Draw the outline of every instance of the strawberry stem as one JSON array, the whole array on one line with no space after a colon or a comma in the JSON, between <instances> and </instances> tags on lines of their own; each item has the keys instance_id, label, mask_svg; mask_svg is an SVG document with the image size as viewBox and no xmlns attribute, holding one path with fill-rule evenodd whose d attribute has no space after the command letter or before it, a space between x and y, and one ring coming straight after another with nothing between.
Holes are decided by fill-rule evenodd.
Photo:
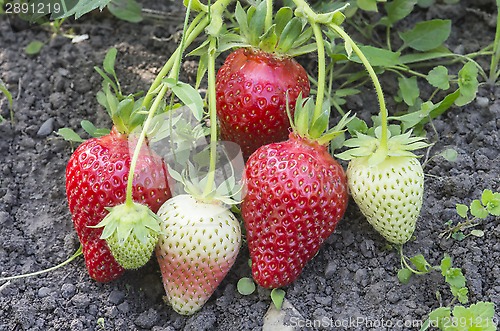
<instances>
[{"instance_id":1,"label":"strawberry stem","mask_svg":"<svg viewBox=\"0 0 500 331\"><path fill-rule=\"evenodd\" d=\"M326 75L326 61L324 44L323 35L321 30L320 25L314 22L310 22L313 30L317 46L318 66L318 79L316 101L313 122L321 116L325 91Z\"/></svg>"},{"instance_id":2,"label":"strawberry stem","mask_svg":"<svg viewBox=\"0 0 500 331\"><path fill-rule=\"evenodd\" d=\"M0 278L0 281L7 281L16 279L29 277L34 276L53 271L61 267L62 267L71 262L81 255L83 254L82 249L82 245L80 245L80 246L76 252L66 260L63 262L55 266L39 271L27 274L20 275L8 277Z\"/></svg>"},{"instance_id":3,"label":"strawberry stem","mask_svg":"<svg viewBox=\"0 0 500 331\"><path fill-rule=\"evenodd\" d=\"M273 0L266 0L266 15L264 27L265 27L265 32L267 32L271 27L273 23Z\"/></svg>"},{"instance_id":4,"label":"strawberry stem","mask_svg":"<svg viewBox=\"0 0 500 331\"><path fill-rule=\"evenodd\" d=\"M152 100L153 96L153 92L159 87L162 82L163 78L170 72L173 67L178 56L182 49L180 45L172 55L167 61L153 82L148 91L142 103L142 106L147 108ZM203 32L205 28L209 23L209 19L206 13L200 13L195 17L186 31L185 45L182 47L187 47Z\"/></svg>"},{"instance_id":5,"label":"strawberry stem","mask_svg":"<svg viewBox=\"0 0 500 331\"><path fill-rule=\"evenodd\" d=\"M215 183L216 154L217 140L217 127L216 102L215 83L216 77L215 64L216 38L210 35L210 44L208 54L207 74L208 78L208 102L210 122L210 160L207 183L204 189L203 196L207 196L212 190Z\"/></svg>"},{"instance_id":6,"label":"strawberry stem","mask_svg":"<svg viewBox=\"0 0 500 331\"><path fill-rule=\"evenodd\" d=\"M367 70L370 77L374 85L379 103L380 114L382 131L381 133L379 150L380 150L384 153L386 153L388 149L388 114L382 89L380 83L376 74L373 68L363 53L360 49L352 39L342 28L335 24L331 23L328 26L342 38L347 43L348 43L359 58Z\"/></svg>"}]
</instances>

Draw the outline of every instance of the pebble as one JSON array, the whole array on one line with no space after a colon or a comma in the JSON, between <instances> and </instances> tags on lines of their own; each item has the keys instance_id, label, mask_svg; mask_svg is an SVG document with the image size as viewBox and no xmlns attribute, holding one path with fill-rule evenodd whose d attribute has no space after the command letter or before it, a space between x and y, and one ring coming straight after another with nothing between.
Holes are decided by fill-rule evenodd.
<instances>
[{"instance_id":1,"label":"pebble","mask_svg":"<svg viewBox=\"0 0 500 331\"><path fill-rule=\"evenodd\" d=\"M337 262L335 261L329 261L325 269L325 278L329 279L333 277L337 270Z\"/></svg>"},{"instance_id":2,"label":"pebble","mask_svg":"<svg viewBox=\"0 0 500 331\"><path fill-rule=\"evenodd\" d=\"M113 290L108 297L108 301L116 305L120 304L123 300L125 296L125 295L122 291L114 290Z\"/></svg>"},{"instance_id":3,"label":"pebble","mask_svg":"<svg viewBox=\"0 0 500 331\"><path fill-rule=\"evenodd\" d=\"M158 320L159 316L157 311L152 308L149 309L149 310L142 313L136 318L134 322L137 326L142 328L149 329L153 327Z\"/></svg>"},{"instance_id":4,"label":"pebble","mask_svg":"<svg viewBox=\"0 0 500 331\"><path fill-rule=\"evenodd\" d=\"M47 297L52 291L50 288L46 287L41 287L38 291L38 296L41 298Z\"/></svg>"},{"instance_id":5,"label":"pebble","mask_svg":"<svg viewBox=\"0 0 500 331\"><path fill-rule=\"evenodd\" d=\"M130 311L130 307L128 302L124 302L120 304L117 307L122 313L126 314Z\"/></svg>"},{"instance_id":6,"label":"pebble","mask_svg":"<svg viewBox=\"0 0 500 331\"><path fill-rule=\"evenodd\" d=\"M315 299L316 302L324 306L330 306L332 301L332 298L330 297L316 296Z\"/></svg>"},{"instance_id":7,"label":"pebble","mask_svg":"<svg viewBox=\"0 0 500 331\"><path fill-rule=\"evenodd\" d=\"M51 117L51 118L48 119L42 124L37 132L37 136L39 136L44 137L49 135L53 132L54 128L55 119Z\"/></svg>"},{"instance_id":8,"label":"pebble","mask_svg":"<svg viewBox=\"0 0 500 331\"><path fill-rule=\"evenodd\" d=\"M67 99L63 94L59 92L55 92L55 93L50 94L49 98L50 104L51 104L53 109L59 109L65 106L67 101L66 102Z\"/></svg>"},{"instance_id":9,"label":"pebble","mask_svg":"<svg viewBox=\"0 0 500 331\"><path fill-rule=\"evenodd\" d=\"M215 325L217 321L216 316L212 313L208 311L203 311L196 314L189 318L185 325L184 330L187 331L210 331L215 329Z\"/></svg>"},{"instance_id":10,"label":"pebble","mask_svg":"<svg viewBox=\"0 0 500 331\"><path fill-rule=\"evenodd\" d=\"M76 307L83 308L87 308L90 303L90 299L87 294L79 293L81 294L76 294L71 300L71 301Z\"/></svg>"},{"instance_id":11,"label":"pebble","mask_svg":"<svg viewBox=\"0 0 500 331\"><path fill-rule=\"evenodd\" d=\"M61 288L63 297L68 299L74 296L76 291L76 286L70 283L64 283Z\"/></svg>"},{"instance_id":12,"label":"pebble","mask_svg":"<svg viewBox=\"0 0 500 331\"><path fill-rule=\"evenodd\" d=\"M363 268L356 270L354 278L355 282L363 286L364 286L368 285L369 280L368 279L368 274L366 269L364 268Z\"/></svg>"},{"instance_id":13,"label":"pebble","mask_svg":"<svg viewBox=\"0 0 500 331\"><path fill-rule=\"evenodd\" d=\"M477 97L476 99L476 103L479 107L483 108L487 108L489 105L489 99L486 97Z\"/></svg>"}]
</instances>

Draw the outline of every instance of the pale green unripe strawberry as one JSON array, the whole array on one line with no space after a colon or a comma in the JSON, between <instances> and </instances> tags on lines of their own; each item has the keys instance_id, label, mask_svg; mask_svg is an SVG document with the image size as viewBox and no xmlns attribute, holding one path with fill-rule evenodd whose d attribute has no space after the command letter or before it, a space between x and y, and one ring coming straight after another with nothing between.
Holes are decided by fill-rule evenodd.
<instances>
[{"instance_id":1,"label":"pale green unripe strawberry","mask_svg":"<svg viewBox=\"0 0 500 331\"><path fill-rule=\"evenodd\" d=\"M100 238L105 239L115 260L125 269L138 269L147 263L151 257L157 242L160 228L159 223L159 219L147 206L134 202L129 204L125 203L108 209L111 212L95 227L105 227Z\"/></svg>"},{"instance_id":2,"label":"pale green unripe strawberry","mask_svg":"<svg viewBox=\"0 0 500 331\"><path fill-rule=\"evenodd\" d=\"M183 315L191 315L202 307L212 294L235 262L241 243L241 229L238 221L230 211L219 202L201 202L188 193L176 196L164 203L157 213L161 220L161 231L156 250L156 255L159 264L168 301L176 312Z\"/></svg>"},{"instance_id":3,"label":"pale green unripe strawberry","mask_svg":"<svg viewBox=\"0 0 500 331\"><path fill-rule=\"evenodd\" d=\"M420 213L423 199L424 185L424 176L421 164L415 157L407 156L388 157L380 163L370 166L368 162L368 157L359 157L351 160L347 170L348 183L351 195L370 224L389 242L401 245L410 239L415 229L417 219Z\"/></svg>"}]
</instances>

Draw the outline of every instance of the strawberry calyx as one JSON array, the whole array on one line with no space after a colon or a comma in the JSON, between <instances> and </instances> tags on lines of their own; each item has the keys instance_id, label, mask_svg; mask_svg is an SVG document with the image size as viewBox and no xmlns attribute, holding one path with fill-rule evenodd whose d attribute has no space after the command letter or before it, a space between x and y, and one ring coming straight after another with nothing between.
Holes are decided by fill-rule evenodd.
<instances>
[{"instance_id":1,"label":"strawberry calyx","mask_svg":"<svg viewBox=\"0 0 500 331\"><path fill-rule=\"evenodd\" d=\"M368 166L374 166L379 164L389 157L417 157L412 151L430 146L429 144L423 141L426 137L416 137L411 135L412 131L411 130L405 133L392 135L390 130L387 130L387 145L385 149L381 142L382 130L380 126L375 128L373 136L359 132L355 132L355 137L344 142L344 146L349 147L350 149L341 153L334 155L338 158L345 160L351 160L358 157L367 157L368 161L367 162Z\"/></svg>"},{"instance_id":2,"label":"strawberry calyx","mask_svg":"<svg viewBox=\"0 0 500 331\"><path fill-rule=\"evenodd\" d=\"M294 17L293 10L289 7L281 7L272 18L267 1L262 1L258 6L251 6L245 11L238 1L235 10L235 16L237 23L237 27L232 31L220 36L219 50L222 51L237 47L242 47L259 49L266 52L274 54L279 57L291 57L313 52L316 48L315 43L306 43L310 40L313 33L311 27L306 27L304 18Z\"/></svg>"},{"instance_id":3,"label":"strawberry calyx","mask_svg":"<svg viewBox=\"0 0 500 331\"><path fill-rule=\"evenodd\" d=\"M294 118L292 119L289 107L287 106L287 111L293 132L298 135L312 141L314 141L321 145L326 145L332 140L346 131L345 127L355 116L349 117L350 112L346 113L335 126L329 129L330 108L328 104L323 105L321 113L317 117L315 106L314 99L310 98L303 99L301 95L298 96L295 108Z\"/></svg>"},{"instance_id":4,"label":"strawberry calyx","mask_svg":"<svg viewBox=\"0 0 500 331\"><path fill-rule=\"evenodd\" d=\"M242 186L237 182L233 172L230 176L218 185L211 185L212 189L208 191L204 190L207 186L207 182L213 178L209 173L203 176L200 176L201 171L195 167L189 160L186 167L180 172L176 171L168 164L168 169L170 176L178 182L183 184L185 192L193 197L197 200L204 203L209 203L222 204L230 206L239 204L241 199L240 197Z\"/></svg>"},{"instance_id":5,"label":"strawberry calyx","mask_svg":"<svg viewBox=\"0 0 500 331\"><path fill-rule=\"evenodd\" d=\"M100 238L106 240L111 252L119 264L126 269L136 269L142 266L148 262L152 254L158 238L160 230L160 221L157 215L146 206L135 202L116 205L116 207L106 208L109 212L101 222L91 228L103 228Z\"/></svg>"}]
</instances>

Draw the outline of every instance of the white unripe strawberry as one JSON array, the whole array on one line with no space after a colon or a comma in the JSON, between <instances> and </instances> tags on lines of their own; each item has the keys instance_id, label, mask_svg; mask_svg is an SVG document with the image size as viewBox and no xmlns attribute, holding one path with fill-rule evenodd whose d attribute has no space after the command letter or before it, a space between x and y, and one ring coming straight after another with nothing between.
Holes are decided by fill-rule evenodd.
<instances>
[{"instance_id":1,"label":"white unripe strawberry","mask_svg":"<svg viewBox=\"0 0 500 331\"><path fill-rule=\"evenodd\" d=\"M230 211L218 201L210 202L203 202L188 194L183 194L170 199L159 209L158 214L161 221L159 240L156 249L156 255L159 264L168 301L176 312L183 315L191 315L202 307L213 293L233 265L238 254L241 243L241 229L238 221Z\"/></svg>"},{"instance_id":2,"label":"white unripe strawberry","mask_svg":"<svg viewBox=\"0 0 500 331\"><path fill-rule=\"evenodd\" d=\"M348 183L351 195L370 224L389 242L397 244L402 244L408 241L413 234L422 205L424 188L424 176L421 164L415 157L402 156L388 157L382 162L372 166L368 165L368 157L355 158L350 161L347 171Z\"/></svg>"}]
</instances>

